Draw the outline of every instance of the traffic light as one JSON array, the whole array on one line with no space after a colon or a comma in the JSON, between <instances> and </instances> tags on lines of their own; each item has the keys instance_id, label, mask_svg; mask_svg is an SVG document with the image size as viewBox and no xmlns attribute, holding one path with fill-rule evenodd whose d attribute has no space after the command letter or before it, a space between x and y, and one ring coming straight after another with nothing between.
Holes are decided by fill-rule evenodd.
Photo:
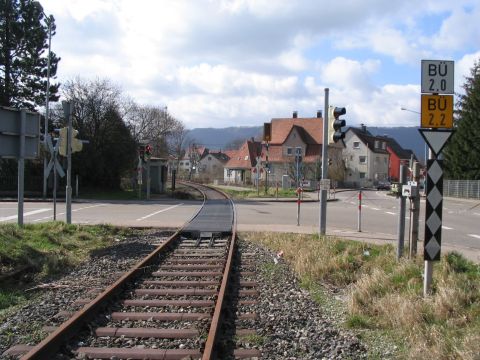
<instances>
[{"instance_id":1,"label":"traffic light","mask_svg":"<svg viewBox=\"0 0 480 360\"><path fill-rule=\"evenodd\" d=\"M72 146L71 144L72 153L81 151L83 147L83 144L81 140L77 139L78 131L78 130L73 129L72 136Z\"/></svg>"},{"instance_id":2,"label":"traffic light","mask_svg":"<svg viewBox=\"0 0 480 360\"><path fill-rule=\"evenodd\" d=\"M346 125L346 121L343 119L339 119L340 116L346 114L346 109L343 107L339 107L329 106L329 119L328 117L329 124L329 144L335 143L345 138L345 133L340 129Z\"/></svg>"},{"instance_id":3,"label":"traffic light","mask_svg":"<svg viewBox=\"0 0 480 360\"><path fill-rule=\"evenodd\" d=\"M59 141L58 148L59 154L63 156L67 156L67 144L68 138L67 140L68 132L68 128L66 127L64 127L59 130Z\"/></svg>"},{"instance_id":4,"label":"traffic light","mask_svg":"<svg viewBox=\"0 0 480 360\"><path fill-rule=\"evenodd\" d=\"M68 155L67 151L68 135L68 127L64 127L59 130L59 154L63 156L67 156ZM72 136L72 143L71 145L72 153L81 151L83 147L83 145L82 141L76 138L78 134L78 130L73 129Z\"/></svg>"},{"instance_id":5,"label":"traffic light","mask_svg":"<svg viewBox=\"0 0 480 360\"><path fill-rule=\"evenodd\" d=\"M152 148L148 143L145 148L145 157L148 161L151 157L152 153Z\"/></svg>"}]
</instances>

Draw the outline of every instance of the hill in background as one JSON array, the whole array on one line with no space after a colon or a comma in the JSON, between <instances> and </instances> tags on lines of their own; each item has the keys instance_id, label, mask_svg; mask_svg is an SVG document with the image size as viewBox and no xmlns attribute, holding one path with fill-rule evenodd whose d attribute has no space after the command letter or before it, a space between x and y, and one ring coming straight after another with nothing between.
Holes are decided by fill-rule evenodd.
<instances>
[{"instance_id":1,"label":"hill in background","mask_svg":"<svg viewBox=\"0 0 480 360\"><path fill-rule=\"evenodd\" d=\"M225 149L233 142L242 142L253 137L257 139L261 139L263 130L263 126L255 126L251 127L239 127L217 128L197 128L190 130L187 136L189 140L194 140L197 145L204 146L210 149L221 150ZM424 161L425 152L424 141L418 131L418 127L366 127L374 135L386 135L393 138L405 149L411 149L420 161Z\"/></svg>"}]
</instances>

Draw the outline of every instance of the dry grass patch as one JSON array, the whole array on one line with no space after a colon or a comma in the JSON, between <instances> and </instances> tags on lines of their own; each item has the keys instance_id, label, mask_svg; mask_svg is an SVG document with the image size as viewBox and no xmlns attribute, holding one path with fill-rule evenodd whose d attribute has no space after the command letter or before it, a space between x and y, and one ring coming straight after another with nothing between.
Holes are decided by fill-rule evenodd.
<instances>
[{"instance_id":1,"label":"dry grass patch","mask_svg":"<svg viewBox=\"0 0 480 360\"><path fill-rule=\"evenodd\" d=\"M405 349L402 358L419 359L480 359L480 267L467 260L457 253L450 253L443 256L441 261L434 264L433 294L427 298L423 298L423 259L419 257L413 260L403 259L397 263L393 246L378 246L334 238L320 238L316 235L264 233L246 233L244 238L258 243L275 251L283 251L284 256L299 276L308 282L327 283L349 290L347 305L348 315L346 323L349 327L389 334L392 339L397 339L399 346Z\"/></svg>"}]
</instances>

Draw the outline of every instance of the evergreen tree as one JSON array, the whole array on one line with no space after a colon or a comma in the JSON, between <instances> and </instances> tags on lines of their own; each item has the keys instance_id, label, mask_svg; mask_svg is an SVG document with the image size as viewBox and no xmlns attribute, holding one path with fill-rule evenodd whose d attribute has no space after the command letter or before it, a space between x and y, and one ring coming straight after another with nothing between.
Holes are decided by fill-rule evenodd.
<instances>
[{"instance_id":1,"label":"evergreen tree","mask_svg":"<svg viewBox=\"0 0 480 360\"><path fill-rule=\"evenodd\" d=\"M471 71L470 76L466 77L466 81L463 86L465 94L460 95L459 101L456 105L454 124L455 132L452 137L444 152L445 156L445 168L447 177L451 179L461 179L480 180L480 62L476 61Z\"/></svg>"},{"instance_id":2,"label":"evergreen tree","mask_svg":"<svg viewBox=\"0 0 480 360\"><path fill-rule=\"evenodd\" d=\"M37 106L45 104L47 80L49 24L50 24L52 37L55 33L55 22L53 16L46 18L42 7L39 2L28 0L0 0L0 106L22 107L34 110ZM50 79L55 78L59 59L54 53L50 51ZM50 83L49 94L50 101L58 101L57 95L59 84Z\"/></svg>"}]
</instances>

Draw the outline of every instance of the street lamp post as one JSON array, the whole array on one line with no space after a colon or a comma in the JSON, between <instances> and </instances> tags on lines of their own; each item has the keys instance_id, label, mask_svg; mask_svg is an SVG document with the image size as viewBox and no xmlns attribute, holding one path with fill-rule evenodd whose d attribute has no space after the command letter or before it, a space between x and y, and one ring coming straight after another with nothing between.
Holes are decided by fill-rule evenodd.
<instances>
[{"instance_id":1,"label":"street lamp post","mask_svg":"<svg viewBox=\"0 0 480 360\"><path fill-rule=\"evenodd\" d=\"M46 110L44 126L44 148L46 149L48 130L49 108L49 101L50 75L50 71L51 63L50 65L51 51L51 41L52 25L53 17L52 15L48 16L41 10L46 19L48 26L48 42L47 75L47 82L46 91L45 108ZM43 198L46 199L47 191L47 184L48 174L46 174L47 163L47 159L45 155L43 164L44 164L43 189Z\"/></svg>"}]
</instances>

